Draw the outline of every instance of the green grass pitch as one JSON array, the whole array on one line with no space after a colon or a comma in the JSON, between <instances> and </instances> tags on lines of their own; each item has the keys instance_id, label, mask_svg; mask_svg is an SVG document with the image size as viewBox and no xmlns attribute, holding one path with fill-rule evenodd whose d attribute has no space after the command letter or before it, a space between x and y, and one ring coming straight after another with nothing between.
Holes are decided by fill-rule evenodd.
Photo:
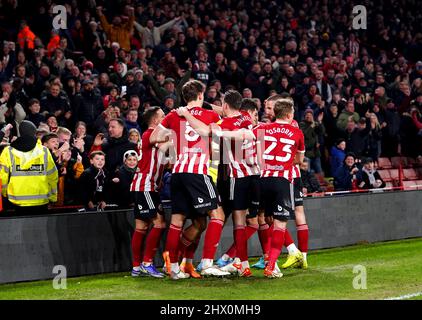
<instances>
[{"instance_id":1,"label":"green grass pitch","mask_svg":"<svg viewBox=\"0 0 422 320\"><path fill-rule=\"evenodd\" d=\"M61 290L52 289L52 280L0 285L0 299L134 299L153 300L170 299L216 299L220 300L231 299L257 299L261 300L288 299L383 299L414 294L410 299L422 299L422 238L373 244L365 244L341 248L313 251L308 254L309 270L290 269L283 271L284 277L280 279L264 279L262 270L254 270L252 278L243 279L236 277L223 279L209 278L197 280L193 279L174 281L167 279L156 279L143 277L132 278L128 272L72 278L67 279L67 289ZM360 275L352 271L357 264L366 267L366 289L353 289L353 278ZM253 264L257 259L250 259Z\"/></svg>"}]
</instances>

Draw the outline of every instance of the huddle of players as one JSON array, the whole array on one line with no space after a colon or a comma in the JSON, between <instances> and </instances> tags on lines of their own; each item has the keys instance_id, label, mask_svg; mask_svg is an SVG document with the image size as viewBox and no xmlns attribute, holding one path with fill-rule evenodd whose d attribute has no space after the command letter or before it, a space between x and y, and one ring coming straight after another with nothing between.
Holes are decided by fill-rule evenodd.
<instances>
[{"instance_id":1,"label":"huddle of players","mask_svg":"<svg viewBox=\"0 0 422 320\"><path fill-rule=\"evenodd\" d=\"M275 95L266 100L266 114L273 112L273 123L258 124L257 107L253 100L243 99L237 91L230 90L224 94L222 107L213 106L213 110L203 109L205 88L200 81L192 80L183 85L182 94L187 105L171 112L165 117L160 108L150 109L143 115L149 129L142 134L142 156L131 186L135 196L135 210L136 227L132 240L133 266L132 275L137 276L145 274L156 277L165 277L152 264L165 224L161 210L158 188L164 167L170 162L174 162L171 181L172 216L168 232L164 256L167 274L174 280L191 277L198 278L202 276L225 276L235 272L244 278L251 275L247 252L247 240L257 229L264 255L264 276L271 278L283 276L276 263L284 244L290 253L283 268L294 266L307 268L306 256L308 240L308 230L303 210L298 164L304 160L304 137L297 125L292 125L294 111L292 98ZM229 213L233 213L234 245L214 264L214 258L224 225ZM296 215L299 249L294 244L286 228L288 220ZM199 274L193 266L193 258L204 230L205 235ZM218 164L217 188L215 183L211 166ZM186 219L191 219L191 225L183 230ZM174 153L174 161L165 155ZM143 257L140 250L146 241ZM296 180L295 192L293 188L293 180Z\"/></svg>"}]
</instances>

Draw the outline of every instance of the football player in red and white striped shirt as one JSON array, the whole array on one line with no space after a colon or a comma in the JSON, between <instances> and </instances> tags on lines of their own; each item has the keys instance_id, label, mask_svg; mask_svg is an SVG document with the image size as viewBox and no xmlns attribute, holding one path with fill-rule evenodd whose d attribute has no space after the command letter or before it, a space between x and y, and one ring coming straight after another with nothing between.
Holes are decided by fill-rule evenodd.
<instances>
[{"instance_id":1,"label":"football player in red and white striped shirt","mask_svg":"<svg viewBox=\"0 0 422 320\"><path fill-rule=\"evenodd\" d=\"M257 202L259 202L259 198L257 199L259 179L256 175L259 174L253 140L238 141L231 139L223 139L220 151L225 155L230 169L230 195L231 207L233 214L233 220L234 236L237 254L241 261L240 270L240 276L244 277L248 277L252 275L249 267L247 249L246 218L246 211L254 206L257 208ZM251 130L253 126L252 122L239 111L242 103L242 97L240 93L234 90L230 90L225 93L222 106L224 118L216 124L222 131L236 131L244 128ZM190 113L183 113L189 122L197 120ZM195 128L195 123L190 124Z\"/></svg>"},{"instance_id":2,"label":"football player in red and white striped shirt","mask_svg":"<svg viewBox=\"0 0 422 320\"><path fill-rule=\"evenodd\" d=\"M179 242L186 217L190 218L199 225L203 225L204 220L208 215L210 219L206 231L203 252L201 275L208 275L224 276L230 274L213 267L214 256L220 239L224 222L224 212L218 205L218 194L214 184L208 173L210 150L210 138L208 133L197 132L190 126L188 122L175 111L166 116L162 122L154 131L149 140L153 143L166 141L170 134L176 149L177 157L174 167L171 182L172 213L171 224L167 237L166 249L169 253L171 268L170 277L175 280L189 277L189 274L181 271L178 262L178 252L195 242L202 230L194 227L184 231L183 239ZM187 112L207 125L218 122L220 118L217 113L202 108L204 100L204 87L201 82L193 80L186 83L182 89L182 95L187 104Z\"/></svg>"},{"instance_id":3,"label":"football player in red and white striped shirt","mask_svg":"<svg viewBox=\"0 0 422 320\"><path fill-rule=\"evenodd\" d=\"M288 257L286 261L282 266L283 270L290 267L297 267L307 269L307 257L309 233L309 229L306 220L303 203L303 185L301 177L300 168L298 164L294 165L289 172L290 179L293 179L294 189L294 206L295 210L294 215L294 219L296 224L298 244L299 250L296 246L291 236L290 232L286 229L284 245L288 251ZM291 124L293 127L299 128L297 121L293 120Z\"/></svg>"},{"instance_id":4,"label":"football player in red and white striped shirt","mask_svg":"<svg viewBox=\"0 0 422 320\"><path fill-rule=\"evenodd\" d=\"M303 133L299 129L294 127L290 124L293 119L294 113L293 102L289 99L281 99L276 101L274 107L274 111L276 118L275 122L261 125L254 129L254 134L257 140L258 157L260 161L261 175L261 200L265 205L265 214L274 216L273 231L271 237L271 248L269 252L269 260L263 274L267 277L282 277L281 273L275 271L276 262L281 252L281 248L284 243L285 232L288 219L294 210L293 185L288 174L294 164L302 162L305 150Z\"/></svg>"},{"instance_id":5,"label":"football player in red and white striped shirt","mask_svg":"<svg viewBox=\"0 0 422 320\"><path fill-rule=\"evenodd\" d=\"M135 205L134 209L134 213L136 224L132 240L133 265L132 276L139 276L142 272L154 277L161 278L165 276L153 266L153 259L157 250L163 229L165 228L165 223L163 215L160 208L160 199L158 190L166 160L165 152L171 142L164 143L159 146L150 143L150 137L153 131L164 118L164 112L157 106L146 111L143 116L149 128L142 134L142 156L130 187L131 192L133 192ZM143 260L141 265L141 248L148 229L151 224L153 225L145 241L146 242Z\"/></svg>"}]
</instances>

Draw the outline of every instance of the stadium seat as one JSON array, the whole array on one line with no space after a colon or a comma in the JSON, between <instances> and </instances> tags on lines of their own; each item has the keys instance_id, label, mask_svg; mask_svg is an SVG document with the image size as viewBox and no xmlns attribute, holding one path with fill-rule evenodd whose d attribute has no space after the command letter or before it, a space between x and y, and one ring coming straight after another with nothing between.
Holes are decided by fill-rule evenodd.
<instances>
[{"instance_id":1,"label":"stadium seat","mask_svg":"<svg viewBox=\"0 0 422 320\"><path fill-rule=\"evenodd\" d=\"M395 185L391 182L386 182L386 188L393 188L394 186Z\"/></svg>"},{"instance_id":2,"label":"stadium seat","mask_svg":"<svg viewBox=\"0 0 422 320\"><path fill-rule=\"evenodd\" d=\"M418 174L415 169L411 168L407 169L403 169L403 175L404 180L417 180L418 178Z\"/></svg>"},{"instance_id":3,"label":"stadium seat","mask_svg":"<svg viewBox=\"0 0 422 320\"><path fill-rule=\"evenodd\" d=\"M417 162L416 159L410 157L406 157L408 158L406 159L408 167L413 167L415 166Z\"/></svg>"},{"instance_id":4,"label":"stadium seat","mask_svg":"<svg viewBox=\"0 0 422 320\"><path fill-rule=\"evenodd\" d=\"M391 162L389 158L379 158L378 161L378 165L379 169L388 169L392 168L392 166Z\"/></svg>"},{"instance_id":5,"label":"stadium seat","mask_svg":"<svg viewBox=\"0 0 422 320\"><path fill-rule=\"evenodd\" d=\"M402 166L403 167L407 167L407 161L405 157L392 157L391 159L391 163L393 168L399 168L400 162Z\"/></svg>"},{"instance_id":6,"label":"stadium seat","mask_svg":"<svg viewBox=\"0 0 422 320\"><path fill-rule=\"evenodd\" d=\"M394 180L399 180L399 174L398 169L390 169L389 171L388 169L391 179Z\"/></svg>"},{"instance_id":7,"label":"stadium seat","mask_svg":"<svg viewBox=\"0 0 422 320\"><path fill-rule=\"evenodd\" d=\"M391 176L389 172L389 170L378 170L379 173L382 179L386 182L391 182L392 180Z\"/></svg>"},{"instance_id":8,"label":"stadium seat","mask_svg":"<svg viewBox=\"0 0 422 320\"><path fill-rule=\"evenodd\" d=\"M416 185L417 185L415 181L403 181L403 184L404 190L416 190Z\"/></svg>"}]
</instances>

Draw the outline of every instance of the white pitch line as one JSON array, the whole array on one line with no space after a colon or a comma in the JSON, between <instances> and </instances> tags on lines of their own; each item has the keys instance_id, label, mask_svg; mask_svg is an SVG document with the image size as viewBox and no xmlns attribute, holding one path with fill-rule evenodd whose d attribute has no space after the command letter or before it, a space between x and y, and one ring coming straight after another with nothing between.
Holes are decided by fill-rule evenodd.
<instances>
[{"instance_id":1,"label":"white pitch line","mask_svg":"<svg viewBox=\"0 0 422 320\"><path fill-rule=\"evenodd\" d=\"M422 292L418 292L416 293L404 295L397 297L387 298L383 300L400 300L409 299L415 297L422 296Z\"/></svg>"}]
</instances>

